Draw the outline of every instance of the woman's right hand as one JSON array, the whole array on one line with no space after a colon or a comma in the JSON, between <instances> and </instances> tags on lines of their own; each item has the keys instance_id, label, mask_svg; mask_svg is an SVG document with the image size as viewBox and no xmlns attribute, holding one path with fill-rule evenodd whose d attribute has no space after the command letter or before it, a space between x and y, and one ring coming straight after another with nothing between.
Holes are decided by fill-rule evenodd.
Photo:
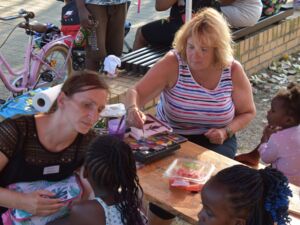
<instances>
[{"instance_id":1,"label":"woman's right hand","mask_svg":"<svg viewBox=\"0 0 300 225\"><path fill-rule=\"evenodd\" d=\"M146 115L136 107L133 107L128 110L127 111L127 120L128 126L136 127L137 128L142 129L144 124L146 120Z\"/></svg>"},{"instance_id":2,"label":"woman's right hand","mask_svg":"<svg viewBox=\"0 0 300 225\"><path fill-rule=\"evenodd\" d=\"M62 202L61 199L57 198L52 198L56 195L54 193L44 190L39 190L34 192L28 193L22 193L22 199L20 199L20 209L21 209L30 213L35 216L46 216L54 213L58 211L61 207L65 206L65 203Z\"/></svg>"}]
</instances>

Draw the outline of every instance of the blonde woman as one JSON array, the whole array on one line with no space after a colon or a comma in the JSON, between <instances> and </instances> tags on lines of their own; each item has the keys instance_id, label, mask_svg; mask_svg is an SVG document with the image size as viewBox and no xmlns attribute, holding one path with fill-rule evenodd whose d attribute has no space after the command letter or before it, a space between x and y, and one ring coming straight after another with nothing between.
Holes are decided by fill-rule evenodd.
<instances>
[{"instance_id":1,"label":"blonde woman","mask_svg":"<svg viewBox=\"0 0 300 225\"><path fill-rule=\"evenodd\" d=\"M131 125L138 127L143 126L143 113L138 109L160 94L160 101L157 106L157 117L171 126L176 133L186 136L191 141L231 158L235 156L237 145L235 133L245 127L255 115L255 107L250 83L240 63L233 58L232 41L228 24L220 13L211 8L206 8L198 13L191 21L183 26L177 33L173 44L174 48L161 60L132 88L127 92L127 102L128 120Z\"/></svg>"},{"instance_id":2,"label":"blonde woman","mask_svg":"<svg viewBox=\"0 0 300 225\"><path fill-rule=\"evenodd\" d=\"M145 116L139 109L154 98L160 95L160 101L157 106L157 117L171 126L176 133L183 135L191 141L231 158L235 156L237 145L235 133L245 127L255 116L255 107L250 83L240 63L233 58L232 41L228 24L221 14L211 8L206 8L201 11L189 22L184 25L176 34L174 42L174 50L172 50L154 66L148 72L134 87L128 90L126 98L127 118L130 125L142 128ZM155 205L151 203L150 207L149 224L171 224L174 216Z\"/></svg>"}]
</instances>

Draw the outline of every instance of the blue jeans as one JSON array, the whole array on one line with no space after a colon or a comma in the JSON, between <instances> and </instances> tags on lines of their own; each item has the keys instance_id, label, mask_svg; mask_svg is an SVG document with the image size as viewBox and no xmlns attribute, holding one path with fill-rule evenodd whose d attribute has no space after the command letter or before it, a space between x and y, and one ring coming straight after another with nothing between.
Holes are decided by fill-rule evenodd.
<instances>
[{"instance_id":1,"label":"blue jeans","mask_svg":"<svg viewBox=\"0 0 300 225\"><path fill-rule=\"evenodd\" d=\"M230 138L226 140L225 141L222 145L214 144L210 143L208 138L206 138L203 134L201 135L181 135L187 138L190 141L194 143L216 152L229 158L233 159L237 151L237 140L235 135L234 135Z\"/></svg>"}]
</instances>

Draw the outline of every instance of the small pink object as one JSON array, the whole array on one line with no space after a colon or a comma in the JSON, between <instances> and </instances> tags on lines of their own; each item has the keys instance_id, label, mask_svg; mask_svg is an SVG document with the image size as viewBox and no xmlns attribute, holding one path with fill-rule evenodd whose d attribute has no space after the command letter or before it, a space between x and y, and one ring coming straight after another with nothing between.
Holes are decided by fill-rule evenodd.
<instances>
[{"instance_id":1,"label":"small pink object","mask_svg":"<svg viewBox=\"0 0 300 225\"><path fill-rule=\"evenodd\" d=\"M138 0L138 11L136 12L140 13L141 5L141 0Z\"/></svg>"}]
</instances>

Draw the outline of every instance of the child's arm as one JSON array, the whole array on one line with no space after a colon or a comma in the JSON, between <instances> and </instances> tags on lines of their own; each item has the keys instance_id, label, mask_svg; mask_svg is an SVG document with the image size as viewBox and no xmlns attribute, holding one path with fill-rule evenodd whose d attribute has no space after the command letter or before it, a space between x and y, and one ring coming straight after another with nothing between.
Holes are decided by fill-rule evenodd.
<instances>
[{"instance_id":1,"label":"child's arm","mask_svg":"<svg viewBox=\"0 0 300 225\"><path fill-rule=\"evenodd\" d=\"M271 135L282 129L281 127L275 127L268 125L264 128L264 129L262 137L260 143L254 150L250 152L245 154L241 154L235 157L234 159L242 163L253 167L257 167L259 162L260 157L262 157L262 161L266 162L264 163L269 163L274 162L269 160L275 160L277 156L277 152L274 151L274 147L270 147L267 143L269 140ZM270 148L272 149L270 152ZM272 142L271 145L273 145Z\"/></svg>"},{"instance_id":2,"label":"child's arm","mask_svg":"<svg viewBox=\"0 0 300 225\"><path fill-rule=\"evenodd\" d=\"M277 158L278 152L277 152L279 144L277 138L273 134L282 129L281 127L276 127L268 125L268 126L265 127L258 150L259 153L262 161L269 164L269 163L273 163ZM272 135L272 139L271 137Z\"/></svg>"},{"instance_id":3,"label":"child's arm","mask_svg":"<svg viewBox=\"0 0 300 225\"><path fill-rule=\"evenodd\" d=\"M255 149L248 153L237 155L234 159L244 164L248 165L252 167L257 167L259 163L260 156L258 150L258 149L260 145L258 145Z\"/></svg>"},{"instance_id":4,"label":"child's arm","mask_svg":"<svg viewBox=\"0 0 300 225\"><path fill-rule=\"evenodd\" d=\"M282 130L282 128L280 127L275 126L267 125L264 129L260 144L265 143L267 143L271 135L277 132L278 131Z\"/></svg>"},{"instance_id":5,"label":"child's arm","mask_svg":"<svg viewBox=\"0 0 300 225\"><path fill-rule=\"evenodd\" d=\"M99 208L99 203L94 202L96 201L88 200L84 200L77 203L76 203L71 207L70 212L68 216L54 221L52 222L46 224L48 225L105 225L105 216L104 211L100 206ZM101 210L98 209L100 208Z\"/></svg>"},{"instance_id":6,"label":"child's arm","mask_svg":"<svg viewBox=\"0 0 300 225\"><path fill-rule=\"evenodd\" d=\"M66 216L66 217L61 218L51 222L50 222L45 225L71 225L71 223L69 217L70 216Z\"/></svg>"},{"instance_id":7,"label":"child's arm","mask_svg":"<svg viewBox=\"0 0 300 225\"><path fill-rule=\"evenodd\" d=\"M267 143L263 143L259 146L258 151L260 155L261 159L264 163L270 164L274 162L278 157L278 151L277 153L278 147L278 143L277 145L276 140L270 139Z\"/></svg>"}]
</instances>

